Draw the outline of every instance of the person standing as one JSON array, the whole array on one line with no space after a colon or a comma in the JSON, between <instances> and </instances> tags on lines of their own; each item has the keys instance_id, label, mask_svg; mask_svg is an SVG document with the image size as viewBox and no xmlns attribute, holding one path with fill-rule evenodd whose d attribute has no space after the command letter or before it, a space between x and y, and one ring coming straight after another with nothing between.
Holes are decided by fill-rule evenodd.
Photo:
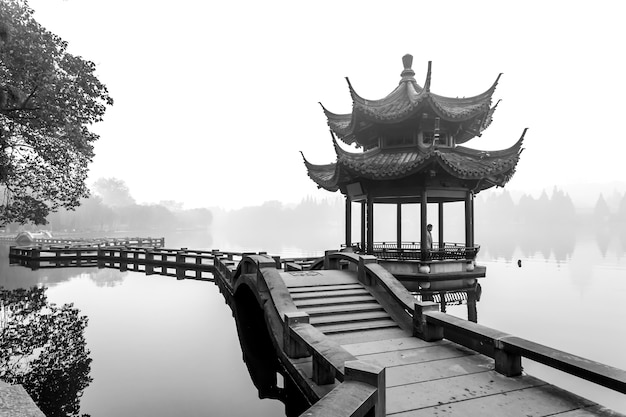
<instances>
[{"instance_id":1,"label":"person standing","mask_svg":"<svg viewBox=\"0 0 626 417\"><path fill-rule=\"evenodd\" d=\"M432 224L428 224L427 227L427 236L426 249L432 249L433 247L432 235L431 232L433 227Z\"/></svg>"}]
</instances>

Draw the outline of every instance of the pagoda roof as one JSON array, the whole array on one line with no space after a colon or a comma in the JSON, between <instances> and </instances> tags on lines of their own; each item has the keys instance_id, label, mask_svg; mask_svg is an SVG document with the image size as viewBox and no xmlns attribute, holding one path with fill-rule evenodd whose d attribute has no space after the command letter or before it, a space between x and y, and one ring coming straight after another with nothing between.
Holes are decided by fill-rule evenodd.
<instances>
[{"instance_id":1,"label":"pagoda roof","mask_svg":"<svg viewBox=\"0 0 626 417\"><path fill-rule=\"evenodd\" d=\"M492 97L501 74L497 78L491 87L483 93L472 97L455 98L438 95L430 92L431 78L431 62L428 63L428 70L424 86L420 86L413 77L415 73L411 68L412 62L412 55L405 55L403 59L404 67L401 80L398 86L384 98L379 100L369 100L362 97L356 92L347 78L349 88L353 103L352 112L348 114L337 114L329 111L322 105L330 128L341 140L348 144L359 142L359 133L376 124L395 124L418 117L425 113L431 113L445 121L463 123L466 130L457 135L456 143L462 143L481 133L489 124L496 106L491 107Z\"/></svg>"},{"instance_id":2,"label":"pagoda roof","mask_svg":"<svg viewBox=\"0 0 626 417\"><path fill-rule=\"evenodd\" d=\"M486 184L481 189L497 186L504 186L513 175L522 150L523 140L526 130L516 143L508 149L496 151L483 151L460 146L452 148L440 147L430 147L425 150L417 147L388 150L377 148L365 152L355 153L342 149L333 137L337 160L334 164L318 165L312 164L303 157L309 176L321 188L331 191L337 191L341 186L361 179L378 180L394 180L410 176L428 168L440 167L451 176L463 180L486 180Z\"/></svg>"}]
</instances>

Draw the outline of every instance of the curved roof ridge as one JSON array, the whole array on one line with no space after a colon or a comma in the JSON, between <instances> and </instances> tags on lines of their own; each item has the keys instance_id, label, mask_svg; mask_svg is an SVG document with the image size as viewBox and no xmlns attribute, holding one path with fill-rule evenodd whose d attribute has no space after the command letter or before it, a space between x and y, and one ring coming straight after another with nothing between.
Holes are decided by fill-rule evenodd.
<instances>
[{"instance_id":1,"label":"curved roof ridge","mask_svg":"<svg viewBox=\"0 0 626 417\"><path fill-rule=\"evenodd\" d=\"M467 155L481 156L486 157L499 157L513 154L514 153L520 153L523 149L522 147L525 135L528 129L529 128L525 128L520 137L513 145L508 148L503 149L499 150L481 150L462 146L458 146L454 148L454 152L459 153L463 153Z\"/></svg>"},{"instance_id":2,"label":"curved roof ridge","mask_svg":"<svg viewBox=\"0 0 626 417\"><path fill-rule=\"evenodd\" d=\"M428 66L426 79L424 85L424 90L425 92L430 93L431 80L432 74L431 72L432 68L432 61L428 61Z\"/></svg>"},{"instance_id":3,"label":"curved roof ridge","mask_svg":"<svg viewBox=\"0 0 626 417\"><path fill-rule=\"evenodd\" d=\"M484 100L487 98L491 98L503 73L499 73L499 74L495 82L484 92L474 96L466 97L458 98L460 97L451 97L430 93L433 98L439 101L447 101L456 103L461 104L469 104Z\"/></svg>"},{"instance_id":4,"label":"curved roof ridge","mask_svg":"<svg viewBox=\"0 0 626 417\"><path fill-rule=\"evenodd\" d=\"M381 152L381 148L377 147L363 152L351 152L340 147L334 135L333 136L333 144L336 154L338 158L345 157L352 160L362 159L366 159Z\"/></svg>"}]
</instances>

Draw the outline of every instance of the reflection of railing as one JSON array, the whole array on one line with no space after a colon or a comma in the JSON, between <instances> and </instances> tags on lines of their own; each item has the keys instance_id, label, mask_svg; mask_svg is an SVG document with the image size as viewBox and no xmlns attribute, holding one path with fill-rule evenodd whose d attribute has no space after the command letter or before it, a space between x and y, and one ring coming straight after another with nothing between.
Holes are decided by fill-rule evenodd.
<instances>
[{"instance_id":1,"label":"reflection of railing","mask_svg":"<svg viewBox=\"0 0 626 417\"><path fill-rule=\"evenodd\" d=\"M399 246L397 242L373 242L373 255L382 259L421 260L425 261L436 260L451 260L474 259L480 249L479 245L468 247L460 243L446 243L442 246L437 243L433 243L433 248L426 248L422 249L419 242L402 242ZM351 246L358 252L364 252L359 243L356 243Z\"/></svg>"}]
</instances>

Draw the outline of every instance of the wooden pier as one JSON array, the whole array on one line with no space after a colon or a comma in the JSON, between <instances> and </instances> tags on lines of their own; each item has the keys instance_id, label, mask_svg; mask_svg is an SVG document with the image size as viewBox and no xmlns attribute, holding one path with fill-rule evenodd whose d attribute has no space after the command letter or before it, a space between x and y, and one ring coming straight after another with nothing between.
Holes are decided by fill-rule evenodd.
<instances>
[{"instance_id":1,"label":"wooden pier","mask_svg":"<svg viewBox=\"0 0 626 417\"><path fill-rule=\"evenodd\" d=\"M328 252L323 259L283 259L262 253L252 253L129 247L73 248L72 254L64 254L61 249L48 253L36 248L27 249L11 247L11 256L15 263L39 262L39 267L79 266L95 266L171 276L181 279L214 280L229 305L235 309L239 293L249 293L264 312L265 323L282 368L289 376L285 381L303 394L311 406L302 416L391 416L398 417L438 415L549 416L571 417L620 415L588 400L523 373L522 358L528 358L626 395L626 372L440 312L438 303L421 300L405 288L374 256L343 252Z\"/></svg>"}]
</instances>

